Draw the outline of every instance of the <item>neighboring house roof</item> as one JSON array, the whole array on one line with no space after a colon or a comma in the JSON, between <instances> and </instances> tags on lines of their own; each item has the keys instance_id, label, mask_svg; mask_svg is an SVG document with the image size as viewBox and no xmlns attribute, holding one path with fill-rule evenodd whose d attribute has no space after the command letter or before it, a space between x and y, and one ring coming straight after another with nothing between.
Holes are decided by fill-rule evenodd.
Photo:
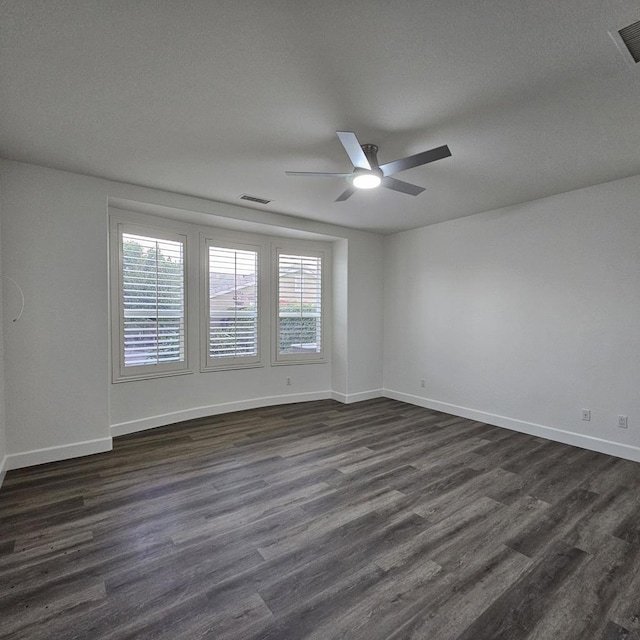
<instances>
[{"instance_id":1,"label":"neighboring house roof","mask_svg":"<svg viewBox=\"0 0 640 640\"><path fill-rule=\"evenodd\" d=\"M218 291L214 293L210 293L210 297L211 299L219 297L240 291L256 285L255 279L254 281L250 282L234 287L223 289L225 290Z\"/></svg>"},{"instance_id":2,"label":"neighboring house roof","mask_svg":"<svg viewBox=\"0 0 640 640\"><path fill-rule=\"evenodd\" d=\"M254 276L249 276L251 279L237 286L229 286L228 282L221 283L225 288L217 291L211 292L211 279L210 282L210 299L219 297L243 290L256 285L256 280ZM302 270L298 268L290 268L281 272L281 277L288 275L296 277ZM302 271L304 275L311 279L312 278L318 279L319 275L317 271L303 267Z\"/></svg>"}]
</instances>

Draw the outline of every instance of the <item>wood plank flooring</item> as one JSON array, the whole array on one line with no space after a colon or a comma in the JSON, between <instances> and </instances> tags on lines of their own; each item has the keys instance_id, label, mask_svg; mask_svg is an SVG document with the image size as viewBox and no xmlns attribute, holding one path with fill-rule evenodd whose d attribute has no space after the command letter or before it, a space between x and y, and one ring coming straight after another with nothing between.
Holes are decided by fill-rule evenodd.
<instances>
[{"instance_id":1,"label":"wood plank flooring","mask_svg":"<svg viewBox=\"0 0 640 640\"><path fill-rule=\"evenodd\" d=\"M640 468L638 464L385 399L347 405L324 401L246 411L170 426L115 439L113 452L8 473L0 494L0 638L15 640L236 639L249 640L424 640L640 639Z\"/></svg>"}]
</instances>

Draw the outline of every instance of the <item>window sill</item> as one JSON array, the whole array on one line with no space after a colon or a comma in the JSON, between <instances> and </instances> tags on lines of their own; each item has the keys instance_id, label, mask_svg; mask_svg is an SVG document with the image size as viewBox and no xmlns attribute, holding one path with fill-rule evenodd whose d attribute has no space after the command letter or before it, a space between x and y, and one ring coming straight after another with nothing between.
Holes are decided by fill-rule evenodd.
<instances>
[{"instance_id":1,"label":"window sill","mask_svg":"<svg viewBox=\"0 0 640 640\"><path fill-rule=\"evenodd\" d=\"M168 371L152 373L143 373L127 376L122 376L112 379L112 384L116 384L137 381L185 375L189 375L193 374L193 370L182 370L178 371Z\"/></svg>"},{"instance_id":2,"label":"window sill","mask_svg":"<svg viewBox=\"0 0 640 640\"><path fill-rule=\"evenodd\" d=\"M260 368L264 368L265 364L258 362L254 363L248 363L244 364L236 363L231 363L212 366L201 367L200 371L203 373L236 370L247 369Z\"/></svg>"},{"instance_id":3,"label":"window sill","mask_svg":"<svg viewBox=\"0 0 640 640\"><path fill-rule=\"evenodd\" d=\"M280 360L272 361L271 364L273 366L286 366L290 365L313 364L326 364L328 363L327 359L321 358L310 358L308 359L302 359Z\"/></svg>"}]
</instances>

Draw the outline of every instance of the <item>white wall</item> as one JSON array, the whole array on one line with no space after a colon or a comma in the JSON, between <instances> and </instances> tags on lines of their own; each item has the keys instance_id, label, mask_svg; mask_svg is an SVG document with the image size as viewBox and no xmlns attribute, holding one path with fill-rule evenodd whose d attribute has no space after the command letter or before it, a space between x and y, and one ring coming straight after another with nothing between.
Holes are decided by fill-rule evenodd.
<instances>
[{"instance_id":1,"label":"white wall","mask_svg":"<svg viewBox=\"0 0 640 640\"><path fill-rule=\"evenodd\" d=\"M332 352L332 387L335 398L346 403L347 397L348 363L347 359L348 349L348 288L349 262L348 258L349 246L348 240L341 240L334 243L333 251L332 289L334 314L333 323ZM380 348L383 342L379 340ZM380 366L380 376L382 371Z\"/></svg>"},{"instance_id":2,"label":"white wall","mask_svg":"<svg viewBox=\"0 0 640 640\"><path fill-rule=\"evenodd\" d=\"M376 318L383 314L384 250L384 240L382 236L356 236L349 241L348 326L349 353L348 366L348 401L357 401L382 395L382 376L383 364L381 347L383 336L382 322L376 322Z\"/></svg>"},{"instance_id":3,"label":"white wall","mask_svg":"<svg viewBox=\"0 0 640 640\"><path fill-rule=\"evenodd\" d=\"M634 177L391 236L386 239L384 382L386 395L460 415L640 460L640 199L640 177ZM629 415L628 430L616 427L618 414ZM591 409L592 421L581 421L581 408Z\"/></svg>"},{"instance_id":4,"label":"white wall","mask_svg":"<svg viewBox=\"0 0 640 640\"><path fill-rule=\"evenodd\" d=\"M375 321L383 312L383 237L366 236L354 237L348 242L338 242L334 244L334 305L333 378L334 397L344 402L354 402L382 396L382 324Z\"/></svg>"},{"instance_id":5,"label":"white wall","mask_svg":"<svg viewBox=\"0 0 640 640\"><path fill-rule=\"evenodd\" d=\"M4 327L4 404L0 365L0 460L6 451L8 469L110 448L112 432L163 423L176 411L176 419L273 401L330 395L346 402L385 395L640 460L639 350L640 282L640 176L383 238L376 235L14 162L0 161L1 227L1 273L18 281L26 294L25 312L17 324L9 321L19 309L18 291L4 279ZM211 373L190 385L190 376L112 385L110 381L107 272L108 199L150 204L179 218L187 210L218 223L223 220L262 226L272 232L318 234L334 239L332 367L309 365ZM628 430L615 427L617 414L629 415ZM581 408L592 409L592 422L580 421ZM293 368L294 385L284 391L283 380ZM384 361L381 352L383 308L384 312Z\"/></svg>"},{"instance_id":6,"label":"white wall","mask_svg":"<svg viewBox=\"0 0 640 640\"><path fill-rule=\"evenodd\" d=\"M106 356L108 352L108 310L105 283L107 264L105 198L98 180L27 165L2 162L2 251L3 273L15 279L23 289L26 301L23 317L5 331L5 376L7 441L10 467L47 461L57 458L111 447L108 430L108 370Z\"/></svg>"},{"instance_id":7,"label":"white wall","mask_svg":"<svg viewBox=\"0 0 640 640\"><path fill-rule=\"evenodd\" d=\"M347 389L372 394L380 387L381 373L382 297L379 291L380 268L358 268L358 260L381 266L383 246L380 236L318 223L10 161L0 161L0 187L3 197L2 222L2 272L18 281L25 292L26 306L21 320L5 330L6 440L9 469L110 448L113 424L117 433L171 421L275 400L284 401L334 395L348 401ZM222 221L249 224L283 235L294 233L315 234L333 238L339 247L340 269L348 269L349 290L372 291L371 299L361 306L352 305L342 291L337 300L338 329L349 336L338 335L343 369L335 378L342 381L343 391L333 394L333 373L328 365L304 365L212 373L112 385L110 381L108 293L108 204L110 200L144 203L180 218L184 212L195 212L217 224ZM287 374L295 382L289 389L282 386ZM10 304L10 289L5 287L5 305Z\"/></svg>"},{"instance_id":8,"label":"white wall","mask_svg":"<svg viewBox=\"0 0 640 640\"><path fill-rule=\"evenodd\" d=\"M4 347L3 343L4 325L4 310L2 296L0 296L0 486L2 483L6 470L7 456L6 429L5 406L4 377ZM2 270L1 249L1 221L0 223L0 280L3 286L0 289L1 291L6 280L3 276ZM3 206L2 195L2 189L0 184L0 221ZM18 311L19 314L19 307L17 307Z\"/></svg>"}]
</instances>

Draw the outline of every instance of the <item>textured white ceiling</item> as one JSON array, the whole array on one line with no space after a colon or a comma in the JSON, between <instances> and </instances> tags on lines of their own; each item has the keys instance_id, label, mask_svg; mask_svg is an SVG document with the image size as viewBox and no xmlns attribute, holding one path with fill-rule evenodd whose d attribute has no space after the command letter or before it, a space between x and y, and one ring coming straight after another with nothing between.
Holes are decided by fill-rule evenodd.
<instances>
[{"instance_id":1,"label":"textured white ceiling","mask_svg":"<svg viewBox=\"0 0 640 640\"><path fill-rule=\"evenodd\" d=\"M318 1L180 0L0 0L0 156L237 204L242 192L274 201L261 209L385 233L442 221L640 173L640 70L627 65L607 33L640 19L640 3L629 0L482 0ZM448 143L453 157L399 174L399 178L427 188L417 198L383 189L357 193L345 203L333 202L346 186L341 180L285 177L285 171L350 171L350 163L334 131L355 130L361 141L378 144L381 163Z\"/></svg>"}]
</instances>

